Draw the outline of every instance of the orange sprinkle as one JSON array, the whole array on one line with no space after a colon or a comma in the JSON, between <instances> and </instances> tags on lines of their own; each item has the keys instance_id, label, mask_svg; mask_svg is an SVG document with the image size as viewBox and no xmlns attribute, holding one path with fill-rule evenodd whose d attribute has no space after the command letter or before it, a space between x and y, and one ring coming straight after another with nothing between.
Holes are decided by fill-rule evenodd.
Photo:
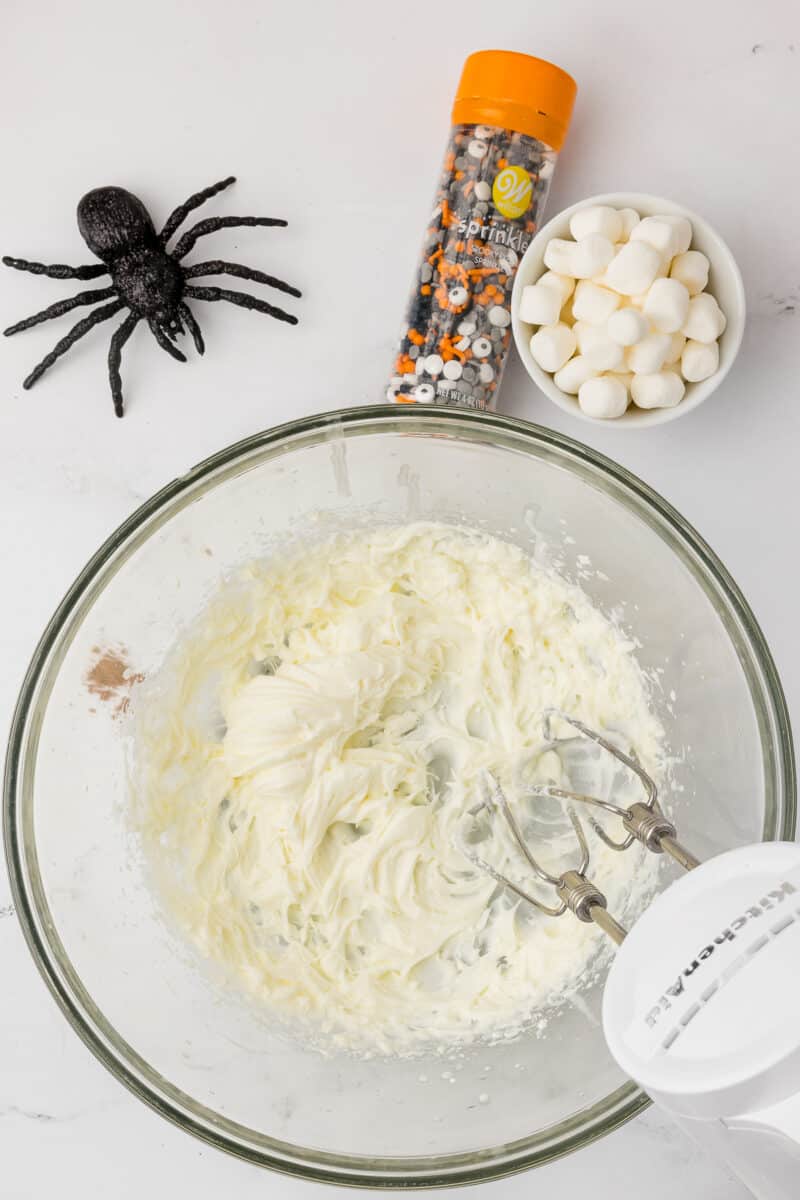
<instances>
[{"instance_id":1,"label":"orange sprinkle","mask_svg":"<svg viewBox=\"0 0 800 1200\"><path fill-rule=\"evenodd\" d=\"M422 295L427 296L431 294L431 289L430 285L421 285L420 291Z\"/></svg>"},{"instance_id":2,"label":"orange sprinkle","mask_svg":"<svg viewBox=\"0 0 800 1200\"><path fill-rule=\"evenodd\" d=\"M412 329L408 331L408 338L414 345L420 345L424 343L424 336L417 330Z\"/></svg>"},{"instance_id":3,"label":"orange sprinkle","mask_svg":"<svg viewBox=\"0 0 800 1200\"><path fill-rule=\"evenodd\" d=\"M408 355L402 355L398 357L396 364L396 374L414 374L416 369L414 361Z\"/></svg>"},{"instance_id":4,"label":"orange sprinkle","mask_svg":"<svg viewBox=\"0 0 800 1200\"><path fill-rule=\"evenodd\" d=\"M397 394L395 397L395 402L405 404L412 404L416 403L415 398L409 395L403 394Z\"/></svg>"}]
</instances>

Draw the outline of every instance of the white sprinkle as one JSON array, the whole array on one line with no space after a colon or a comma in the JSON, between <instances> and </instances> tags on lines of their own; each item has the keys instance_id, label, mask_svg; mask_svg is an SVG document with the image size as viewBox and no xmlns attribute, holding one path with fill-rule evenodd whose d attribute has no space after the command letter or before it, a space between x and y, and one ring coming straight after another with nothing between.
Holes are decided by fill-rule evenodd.
<instances>
[{"instance_id":1,"label":"white sprinkle","mask_svg":"<svg viewBox=\"0 0 800 1200\"><path fill-rule=\"evenodd\" d=\"M437 376L442 373L443 365L443 359L438 354L431 354L426 357L423 364L425 372L430 375Z\"/></svg>"},{"instance_id":2,"label":"white sprinkle","mask_svg":"<svg viewBox=\"0 0 800 1200\"><path fill-rule=\"evenodd\" d=\"M488 201L491 196L491 188L488 182L482 180L475 183L474 193L476 198L480 201Z\"/></svg>"},{"instance_id":3,"label":"white sprinkle","mask_svg":"<svg viewBox=\"0 0 800 1200\"><path fill-rule=\"evenodd\" d=\"M487 338L479 337L473 342L472 346L473 354L478 358L485 358L491 351L491 343Z\"/></svg>"},{"instance_id":4,"label":"white sprinkle","mask_svg":"<svg viewBox=\"0 0 800 1200\"><path fill-rule=\"evenodd\" d=\"M490 364L486 363L481 363L479 367L479 377L481 382L486 383L492 382L494 378L494 370Z\"/></svg>"},{"instance_id":5,"label":"white sprinkle","mask_svg":"<svg viewBox=\"0 0 800 1200\"><path fill-rule=\"evenodd\" d=\"M446 378L454 381L459 379L462 374L462 364L456 359L451 359L444 364L443 373Z\"/></svg>"},{"instance_id":6,"label":"white sprinkle","mask_svg":"<svg viewBox=\"0 0 800 1200\"><path fill-rule=\"evenodd\" d=\"M478 139L474 139L468 144L467 153L472 157L479 159L483 158L486 154L488 148L486 143Z\"/></svg>"},{"instance_id":7,"label":"white sprinkle","mask_svg":"<svg viewBox=\"0 0 800 1200\"><path fill-rule=\"evenodd\" d=\"M498 304L490 308L488 314L489 322L494 326L501 328L505 328L510 324L511 316L508 310Z\"/></svg>"}]
</instances>

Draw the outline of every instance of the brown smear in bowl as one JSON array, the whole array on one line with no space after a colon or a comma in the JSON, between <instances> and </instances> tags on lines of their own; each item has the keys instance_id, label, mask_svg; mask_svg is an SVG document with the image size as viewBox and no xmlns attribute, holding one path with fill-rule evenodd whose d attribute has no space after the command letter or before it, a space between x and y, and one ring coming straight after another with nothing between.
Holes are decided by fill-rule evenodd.
<instances>
[{"instance_id":1,"label":"brown smear in bowl","mask_svg":"<svg viewBox=\"0 0 800 1200\"><path fill-rule=\"evenodd\" d=\"M143 680L144 674L133 671L128 661L126 647L120 646L103 648L96 646L92 648L93 659L83 679L90 694L111 707L113 717L118 717L126 712L130 703L130 693L135 684Z\"/></svg>"}]
</instances>

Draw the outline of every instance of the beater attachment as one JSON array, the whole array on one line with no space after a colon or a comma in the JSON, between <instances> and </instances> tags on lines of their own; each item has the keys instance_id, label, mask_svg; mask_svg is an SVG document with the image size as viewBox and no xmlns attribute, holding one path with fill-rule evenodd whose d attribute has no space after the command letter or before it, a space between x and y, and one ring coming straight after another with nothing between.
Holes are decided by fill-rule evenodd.
<instances>
[{"instance_id":1,"label":"beater attachment","mask_svg":"<svg viewBox=\"0 0 800 1200\"><path fill-rule=\"evenodd\" d=\"M620 819L624 836L618 840L610 836L595 819L591 822L593 830L604 843L616 851L623 852L638 841L651 853L667 853L686 871L699 865L699 860L678 841L676 827L659 808L657 786L632 753L627 755L606 738L577 719L557 710L549 710L545 717L545 739L550 749L581 738L588 739L610 755L641 782L646 797L625 808L609 800L552 785L538 785L532 789L534 795L565 801L578 849L577 866L557 875L547 871L534 856L498 780L492 775L488 778L484 806L503 820L511 835L515 846L537 879L554 889L556 904L547 904L495 867L471 847L461 846L465 856L498 883L549 917L559 917L568 911L584 922L598 924L618 945L625 939L626 931L607 910L607 899L587 874L590 861L589 843L575 806L580 804L600 809ZM552 734L553 719L563 721L577 731L576 737L554 738Z\"/></svg>"}]
</instances>

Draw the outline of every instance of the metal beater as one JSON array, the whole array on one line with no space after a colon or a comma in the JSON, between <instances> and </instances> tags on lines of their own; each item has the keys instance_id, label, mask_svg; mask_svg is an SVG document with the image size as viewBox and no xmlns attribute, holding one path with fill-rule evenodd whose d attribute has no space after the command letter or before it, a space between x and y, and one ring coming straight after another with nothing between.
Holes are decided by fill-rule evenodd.
<instances>
[{"instance_id":1,"label":"metal beater","mask_svg":"<svg viewBox=\"0 0 800 1200\"><path fill-rule=\"evenodd\" d=\"M619 852L627 850L637 841L654 854L666 853L686 871L699 866L699 860L678 841L676 828L659 807L657 785L632 754L626 754L606 738L577 719L558 710L549 710L545 715L545 737L549 749L581 737L590 740L631 772L642 784L646 798L625 809L611 801L550 785L536 786L533 793L569 803L568 813L577 842L580 856L577 866L556 876L545 869L533 855L498 780L491 775L485 803L505 821L517 847L537 878L554 888L557 903L549 906L515 882L472 849L465 847L464 852L473 863L515 894L548 916L558 917L569 911L584 923L594 922L619 945L628 933L608 911L606 896L587 875L590 859L589 842L573 804L582 804L600 809L620 819L625 836L617 842L596 821L592 821L593 830L606 845ZM577 730L576 738L553 738L552 722L556 718Z\"/></svg>"}]
</instances>

